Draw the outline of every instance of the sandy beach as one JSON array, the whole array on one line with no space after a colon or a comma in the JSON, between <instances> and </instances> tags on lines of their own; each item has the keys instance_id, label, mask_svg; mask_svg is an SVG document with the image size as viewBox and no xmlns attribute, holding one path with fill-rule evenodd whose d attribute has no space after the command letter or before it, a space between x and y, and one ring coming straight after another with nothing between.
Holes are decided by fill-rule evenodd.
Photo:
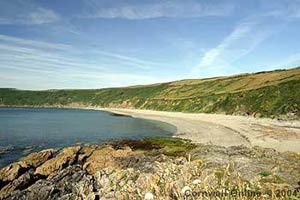
<instances>
[{"instance_id":1,"label":"sandy beach","mask_svg":"<svg viewBox=\"0 0 300 200\"><path fill-rule=\"evenodd\" d=\"M191 113L171 112L145 110L129 109L122 109L102 108L98 110L102 110L120 114L129 115L133 117L155 120L169 123L176 126L177 130L174 136L191 140L196 143L211 144L223 146L234 146L238 145L253 146L259 146L269 148L273 148L279 151L289 151L300 152L300 121L280 121L271 119L240 116L234 116L218 114Z\"/></svg>"}]
</instances>

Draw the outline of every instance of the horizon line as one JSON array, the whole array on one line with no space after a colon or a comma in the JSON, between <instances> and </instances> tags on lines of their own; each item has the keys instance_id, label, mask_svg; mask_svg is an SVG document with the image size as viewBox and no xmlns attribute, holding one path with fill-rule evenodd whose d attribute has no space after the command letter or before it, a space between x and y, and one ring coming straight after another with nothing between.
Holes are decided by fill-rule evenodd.
<instances>
[{"instance_id":1,"label":"horizon line","mask_svg":"<svg viewBox=\"0 0 300 200\"><path fill-rule=\"evenodd\" d=\"M11 87L0 87L1 90L6 89L24 91L49 91L54 90L52 91L63 90L94 90L109 89L126 88L137 87L150 86L161 84L165 84L169 83L182 81L189 80L205 80L221 78L236 77L236 76L247 75L255 74L272 72L279 71L284 71L289 70L300 69L300 65L298 66L299 65L295 66L277 68L270 70L266 70L251 72L245 72L228 75L213 76L209 77L201 78L187 78L170 81L162 82L157 82L149 84L130 85L122 86L111 87L93 88L59 88L39 89L22 89Z\"/></svg>"}]
</instances>

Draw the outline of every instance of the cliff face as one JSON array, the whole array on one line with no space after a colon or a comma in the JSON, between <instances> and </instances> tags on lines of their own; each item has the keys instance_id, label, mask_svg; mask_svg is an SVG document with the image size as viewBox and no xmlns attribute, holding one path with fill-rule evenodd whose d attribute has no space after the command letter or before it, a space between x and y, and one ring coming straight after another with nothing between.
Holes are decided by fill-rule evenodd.
<instances>
[{"instance_id":1,"label":"cliff face","mask_svg":"<svg viewBox=\"0 0 300 200\"><path fill-rule=\"evenodd\" d=\"M29 106L48 106L61 107L59 106L82 107L90 106L99 107L109 107L132 108L172 111L195 112L219 113L273 117L283 115L288 115L291 117L300 117L300 94L299 90L300 84L300 67L288 70L281 70L251 74L246 74L234 76L205 79L198 79L186 80L150 85L119 88L112 88L93 90L58 90L36 91L26 91L11 89L0 89L0 105Z\"/></svg>"},{"instance_id":2,"label":"cliff face","mask_svg":"<svg viewBox=\"0 0 300 200\"><path fill-rule=\"evenodd\" d=\"M265 194L267 199L272 195L269 191L284 190L292 190L295 196L299 194L300 154L292 153L280 153L270 149L238 147L225 148L216 146L194 145L185 140L161 138L153 138L137 141L123 141L100 145L90 145L70 147L59 150L50 149L31 154L20 161L0 169L0 199L82 199L184 199L187 190L211 192L225 190L240 190L259 191Z\"/></svg>"}]
</instances>

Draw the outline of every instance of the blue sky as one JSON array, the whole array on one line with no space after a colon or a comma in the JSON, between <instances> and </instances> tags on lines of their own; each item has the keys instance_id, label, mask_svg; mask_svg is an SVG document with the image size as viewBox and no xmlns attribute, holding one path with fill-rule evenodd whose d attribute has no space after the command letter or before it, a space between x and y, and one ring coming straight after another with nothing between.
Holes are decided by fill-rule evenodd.
<instances>
[{"instance_id":1,"label":"blue sky","mask_svg":"<svg viewBox=\"0 0 300 200\"><path fill-rule=\"evenodd\" d=\"M189 78L199 78L292 67L300 65L300 0L164 0L119 0L0 0L0 87L12 87L22 89L79 88L97 88L145 84Z\"/></svg>"}]
</instances>

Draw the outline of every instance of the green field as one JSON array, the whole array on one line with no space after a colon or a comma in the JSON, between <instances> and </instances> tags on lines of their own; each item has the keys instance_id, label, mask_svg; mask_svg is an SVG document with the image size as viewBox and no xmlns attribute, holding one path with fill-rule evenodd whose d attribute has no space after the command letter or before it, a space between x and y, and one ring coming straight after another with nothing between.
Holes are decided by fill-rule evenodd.
<instances>
[{"instance_id":1,"label":"green field","mask_svg":"<svg viewBox=\"0 0 300 200\"><path fill-rule=\"evenodd\" d=\"M274 117L282 115L287 115L296 117L300 117L300 67L287 70L278 70L267 72L261 72L250 74L244 74L232 76L203 79L191 79L150 85L115 88L111 88L88 90L56 90L34 91L0 88L0 104L3 106L95 106L104 107L133 108L170 111L193 112L218 113L245 115L254 115L266 117Z\"/></svg>"}]
</instances>

